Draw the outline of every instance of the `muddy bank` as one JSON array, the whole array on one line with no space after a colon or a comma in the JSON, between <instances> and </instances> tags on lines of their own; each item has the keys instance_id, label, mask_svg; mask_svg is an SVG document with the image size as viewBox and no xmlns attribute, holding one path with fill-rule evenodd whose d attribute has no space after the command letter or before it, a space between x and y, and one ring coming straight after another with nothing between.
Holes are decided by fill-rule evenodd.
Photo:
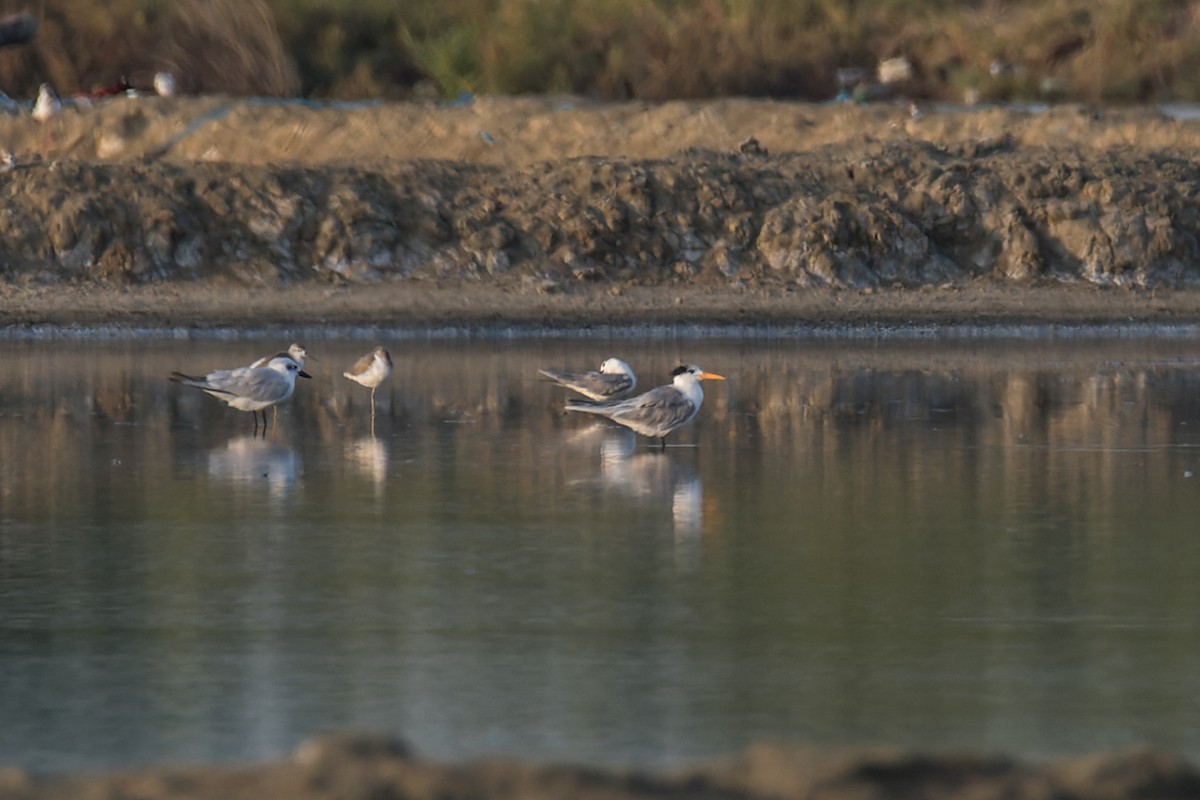
<instances>
[{"instance_id":1,"label":"muddy bank","mask_svg":"<svg viewBox=\"0 0 1200 800\"><path fill-rule=\"evenodd\" d=\"M532 314L552 295L610 297L641 289L655 289L659 308L683 291L721 298L719 305L774 314L828 301L828 290L953 289L986 294L1015 287L1186 289L1200 284L1200 169L1187 150L1200 142L1200 126L1147 111L1099 112L1075 107L1035 114L996 110L926 112L917 120L902 106L815 106L746 101L702 103L588 105L576 100L485 100L463 108L400 104L315 108L297 104L121 98L95 108L70 111L47 129L24 117L0 120L16 160L0 181L0 261L7 286L199 287L230 315L245 307L245 289L308 286L362 290L370 307L382 292L399 310L441 290L482 299L471 313ZM1130 309L1108 298L1098 304L1118 317ZM504 302L488 303L488 293L504 293Z\"/></svg>"},{"instance_id":2,"label":"muddy bank","mask_svg":"<svg viewBox=\"0 0 1200 800\"><path fill-rule=\"evenodd\" d=\"M141 770L86 777L34 777L17 768L0 770L0 795L11 800L53 800L78 797L201 798L279 800L398 798L572 798L586 799L679 798L857 800L864 798L920 798L924 800L1043 800L1105 800L1136 797L1145 800L1182 800L1200 796L1200 773L1191 764L1167 755L1146 750L1064 759L1034 765L998 757L954 755L936 756L891 749L825 750L794 746L756 745L730 761L667 774L534 765L498 760L456 765L437 764L414 757L403 744L384 739L338 735L301 744L290 761L249 767L195 767Z\"/></svg>"},{"instance_id":3,"label":"muddy bank","mask_svg":"<svg viewBox=\"0 0 1200 800\"><path fill-rule=\"evenodd\" d=\"M919 326L966 328L981 335L1004 335L1016 328L1043 335L1062 325L1081 332L1143 331L1148 326L1193 326L1200 323L1200 291L1192 289L1151 292L1049 284L1011 286L984 281L961 287L870 291L826 289L792 290L776 288L610 287L582 286L552 294L478 283L442 287L393 283L369 288L306 283L279 287L233 287L196 282L109 287L79 286L0 286L0 324L10 336L24 336L59 327L175 329L184 332L223 328L308 328L370 326L391 329L461 328L486 333L502 330L593 330L602 333L635 326L740 326L750 331L793 327L867 333Z\"/></svg>"}]
</instances>

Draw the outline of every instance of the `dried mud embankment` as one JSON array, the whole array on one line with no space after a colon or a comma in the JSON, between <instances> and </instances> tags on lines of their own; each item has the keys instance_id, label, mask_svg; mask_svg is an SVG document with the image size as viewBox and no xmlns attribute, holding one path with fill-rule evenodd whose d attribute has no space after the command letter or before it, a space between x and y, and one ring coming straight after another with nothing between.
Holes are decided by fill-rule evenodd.
<instances>
[{"instance_id":1,"label":"dried mud embankment","mask_svg":"<svg viewBox=\"0 0 1200 800\"><path fill-rule=\"evenodd\" d=\"M366 309L373 295L483 289L505 298L472 313L516 314L548 295L615 296L638 288L659 293L643 315L672 304L680 291L722 298L716 306L756 309L775 298L802 300L832 290L957 289L1005 303L1005 290L1067 285L1083 295L1103 286L1178 291L1200 286L1200 164L1193 159L1200 126L1147 111L1094 111L1073 106L1035 114L996 110L929 111L915 120L902 105L851 107L751 102L591 105L575 100L482 100L464 108L393 104L329 108L206 99L120 98L95 109L69 111L47 131L25 117L0 119L0 131L17 162L0 177L0 260L8 290L43 287L21 297L30 310L47 287L71 284L125 289L150 285L199 294L216 289L206 307L235 315L245 296L226 287L361 287ZM1103 299L1096 315L1123 319L1130 302Z\"/></svg>"},{"instance_id":2,"label":"dried mud embankment","mask_svg":"<svg viewBox=\"0 0 1200 800\"><path fill-rule=\"evenodd\" d=\"M937 757L893 749L825 750L793 746L755 745L736 758L684 771L661 774L561 766L539 766L496 760L450 766L415 758L401 743L370 737L343 734L303 743L289 761L245 767L194 767L147 769L84 777L35 777L17 768L0 769L0 795L8 800L60 800L80 798L143 798L149 800L216 798L223 800L376 800L380 798L436 799L607 800L1052 800L1191 800L1200 795L1200 772L1184 761L1152 751L1140 750L1057 760L1035 765L999 757L952 755Z\"/></svg>"}]
</instances>

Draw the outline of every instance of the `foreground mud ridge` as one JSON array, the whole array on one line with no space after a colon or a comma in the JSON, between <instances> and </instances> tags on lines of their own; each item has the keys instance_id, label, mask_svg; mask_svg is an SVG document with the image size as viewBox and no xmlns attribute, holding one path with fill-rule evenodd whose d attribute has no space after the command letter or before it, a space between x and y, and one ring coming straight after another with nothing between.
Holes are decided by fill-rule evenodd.
<instances>
[{"instance_id":1,"label":"foreground mud ridge","mask_svg":"<svg viewBox=\"0 0 1200 800\"><path fill-rule=\"evenodd\" d=\"M930 756L897 750L822 750L791 746L757 745L728 762L667 774L521 764L508 761L489 761L460 765L445 765L414 758L404 745L384 739L359 736L331 736L303 743L289 761L253 767L199 767L134 771L82 778L36 778L19 769L0 770L0 796L17 800L52 800L81 797L200 798L295 800L391 798L579 798L583 800L650 798L710 798L714 800L829 800L921 798L925 800L1042 800L1105 800L1136 797L1145 800L1186 800L1200 795L1200 773L1183 761L1147 750L1060 760L1039 765L986 756Z\"/></svg>"},{"instance_id":2,"label":"foreground mud ridge","mask_svg":"<svg viewBox=\"0 0 1200 800\"><path fill-rule=\"evenodd\" d=\"M1200 168L1185 149L1196 144L1197 126L1146 112L1094 112L1074 107L1036 115L988 110L911 118L903 107L817 107L754 102L622 107L494 101L465 110L411 105L333 109L124 99L65 117L48 161L32 154L44 132L29 120L7 121L17 163L0 178L0 264L9 283L110 282L115 284L212 281L268 286L310 282L368 286L385 282L488 283L547 294L579 286L836 287L853 288L963 285L983 279L1001 283L1059 282L1140 287L1185 287L1200 283Z\"/></svg>"}]
</instances>

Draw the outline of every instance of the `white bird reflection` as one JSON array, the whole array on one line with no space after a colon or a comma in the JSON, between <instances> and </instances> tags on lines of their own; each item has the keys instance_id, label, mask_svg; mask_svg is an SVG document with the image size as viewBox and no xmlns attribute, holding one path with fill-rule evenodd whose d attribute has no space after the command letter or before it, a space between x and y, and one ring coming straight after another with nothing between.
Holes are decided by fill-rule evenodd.
<instances>
[{"instance_id":1,"label":"white bird reflection","mask_svg":"<svg viewBox=\"0 0 1200 800\"><path fill-rule=\"evenodd\" d=\"M262 439L252 436L241 436L230 440L225 446L210 451L208 455L208 472L210 477L245 484L266 484L271 498L284 498L295 485L299 468L299 457L292 448L280 442Z\"/></svg>"},{"instance_id":2,"label":"white bird reflection","mask_svg":"<svg viewBox=\"0 0 1200 800\"><path fill-rule=\"evenodd\" d=\"M372 481L377 495L381 494L387 477L389 457L389 448L384 442L373 436L367 436L346 443L346 457L348 462L363 476Z\"/></svg>"},{"instance_id":3,"label":"white bird reflection","mask_svg":"<svg viewBox=\"0 0 1200 800\"><path fill-rule=\"evenodd\" d=\"M576 432L567 439L568 446L595 449L599 458L599 483L606 489L629 497L646 498L671 508L676 543L680 545L698 541L703 525L703 484L691 465L676 455L642 449L640 453L634 431L604 424L599 424Z\"/></svg>"}]
</instances>

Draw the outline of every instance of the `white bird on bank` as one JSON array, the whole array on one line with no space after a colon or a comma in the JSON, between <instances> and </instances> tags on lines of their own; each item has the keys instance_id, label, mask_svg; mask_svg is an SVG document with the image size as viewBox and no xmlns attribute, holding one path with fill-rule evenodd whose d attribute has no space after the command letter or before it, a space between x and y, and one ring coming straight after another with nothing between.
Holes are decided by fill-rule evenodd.
<instances>
[{"instance_id":1,"label":"white bird on bank","mask_svg":"<svg viewBox=\"0 0 1200 800\"><path fill-rule=\"evenodd\" d=\"M172 73L165 71L156 72L153 80L153 84L156 94L162 97L173 97L176 93L176 82Z\"/></svg>"},{"instance_id":2,"label":"white bird on bank","mask_svg":"<svg viewBox=\"0 0 1200 800\"><path fill-rule=\"evenodd\" d=\"M375 393L378 386L389 377L393 369L393 363L389 351L382 346L378 346L357 361L350 370L343 373L346 378L371 389L371 408L372 434L374 431L375 409Z\"/></svg>"},{"instance_id":3,"label":"white bird on bank","mask_svg":"<svg viewBox=\"0 0 1200 800\"><path fill-rule=\"evenodd\" d=\"M540 374L560 385L577 392L594 401L603 402L619 399L632 391L636 385L636 376L627 363L617 358L609 358L600 365L599 371L573 372L548 369L539 369Z\"/></svg>"},{"instance_id":4,"label":"white bird on bank","mask_svg":"<svg viewBox=\"0 0 1200 800\"><path fill-rule=\"evenodd\" d=\"M726 380L723 376L706 372L696 365L685 365L674 369L672 385L658 387L638 396L615 402L599 404L582 401L567 401L566 410L600 415L648 437L660 439L665 450L665 436L692 420L698 412L703 402L702 380Z\"/></svg>"},{"instance_id":5,"label":"white bird on bank","mask_svg":"<svg viewBox=\"0 0 1200 800\"><path fill-rule=\"evenodd\" d=\"M250 364L250 368L259 368L267 366L272 359L283 356L289 357L298 364L302 370L305 365L306 359L309 358L305 345L298 343L294 343L289 346L288 351L278 353L272 356L265 356ZM312 360L318 360L314 356Z\"/></svg>"},{"instance_id":6,"label":"white bird on bank","mask_svg":"<svg viewBox=\"0 0 1200 800\"><path fill-rule=\"evenodd\" d=\"M43 125L43 139L42 156L44 160L48 158L55 137L50 125L57 125L56 121L62 111L62 103L48 83L43 83L40 87L38 96L33 106L31 114L32 118Z\"/></svg>"},{"instance_id":7,"label":"white bird on bank","mask_svg":"<svg viewBox=\"0 0 1200 800\"><path fill-rule=\"evenodd\" d=\"M200 389L225 402L232 408L253 413L256 432L258 425L257 411L262 411L264 431L267 423L265 409L287 399L293 394L297 377L311 378L290 356L282 355L271 358L266 367L245 367L211 372L203 377L193 377L177 372L171 373L170 380Z\"/></svg>"},{"instance_id":8,"label":"white bird on bank","mask_svg":"<svg viewBox=\"0 0 1200 800\"><path fill-rule=\"evenodd\" d=\"M45 123L58 116L62 110L62 104L50 84L44 83L40 85L38 95L31 112L33 119L41 123Z\"/></svg>"}]
</instances>

